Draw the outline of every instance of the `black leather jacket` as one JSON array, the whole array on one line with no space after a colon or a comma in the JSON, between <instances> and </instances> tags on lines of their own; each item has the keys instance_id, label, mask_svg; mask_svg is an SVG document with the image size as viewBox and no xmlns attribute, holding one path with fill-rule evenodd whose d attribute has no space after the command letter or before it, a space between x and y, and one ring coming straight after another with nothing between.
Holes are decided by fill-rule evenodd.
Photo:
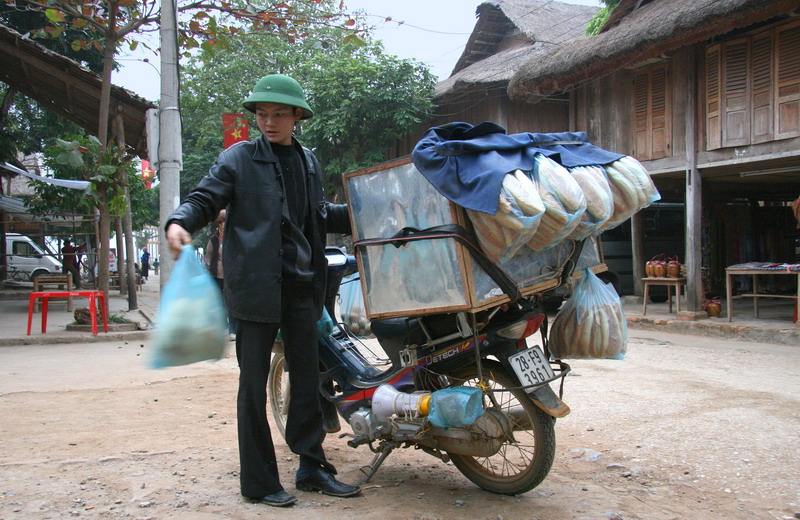
<instances>
[{"instance_id":1,"label":"black leather jacket","mask_svg":"<svg viewBox=\"0 0 800 520\"><path fill-rule=\"evenodd\" d=\"M284 212L285 189L280 171L280 163L264 135L252 141L237 143L221 153L209 172L191 192L168 220L166 227L175 221L192 234L205 226L223 209L227 207L223 249L225 275L226 301L229 313L235 318L260 322L276 323L280 321L281 304L282 244L281 225ZM309 196L312 202L312 265L314 269L315 303L321 316L324 301L327 264L324 253L327 232L350 233L350 224L347 205L337 205L324 202L322 184L323 172L316 157L307 149L303 148L309 177Z\"/></svg>"}]
</instances>

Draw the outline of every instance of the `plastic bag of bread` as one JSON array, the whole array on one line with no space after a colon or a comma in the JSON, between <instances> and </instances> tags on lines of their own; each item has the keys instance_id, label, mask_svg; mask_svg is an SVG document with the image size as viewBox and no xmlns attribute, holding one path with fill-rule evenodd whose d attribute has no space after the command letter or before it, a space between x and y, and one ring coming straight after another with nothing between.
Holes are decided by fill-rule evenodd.
<instances>
[{"instance_id":1,"label":"plastic bag of bread","mask_svg":"<svg viewBox=\"0 0 800 520\"><path fill-rule=\"evenodd\" d=\"M599 227L600 232L613 228L622 223L640 210L660 199L661 197L646 169L634 157L626 156L604 167L608 178L614 201L614 212L611 218Z\"/></svg>"},{"instance_id":2,"label":"plastic bag of bread","mask_svg":"<svg viewBox=\"0 0 800 520\"><path fill-rule=\"evenodd\" d=\"M612 285L603 283L590 269L586 269L571 297L565 302L555 318L550 332L549 347L552 356L557 359L623 359L626 352L627 334L627 323L620 299Z\"/></svg>"},{"instance_id":3,"label":"plastic bag of bread","mask_svg":"<svg viewBox=\"0 0 800 520\"><path fill-rule=\"evenodd\" d=\"M371 321L368 319L363 296L359 274L355 273L342 279L340 287L340 313L341 319L345 326L356 336L362 338L366 338L373 337L371 331Z\"/></svg>"},{"instance_id":4,"label":"plastic bag of bread","mask_svg":"<svg viewBox=\"0 0 800 520\"><path fill-rule=\"evenodd\" d=\"M185 365L206 360L221 359L228 339L227 322L220 289L200 262L193 247L185 244L175 265L169 281L164 287L158 312L158 320L155 331L154 343L150 366L156 368Z\"/></svg>"},{"instance_id":5,"label":"plastic bag of bread","mask_svg":"<svg viewBox=\"0 0 800 520\"><path fill-rule=\"evenodd\" d=\"M530 240L538 228L545 210L539 191L531 179L520 170L506 174L500 192L498 209L495 215L468 209L467 214L474 227L479 244L486 257L497 263L514 256L516 252Z\"/></svg>"},{"instance_id":6,"label":"plastic bag of bread","mask_svg":"<svg viewBox=\"0 0 800 520\"><path fill-rule=\"evenodd\" d=\"M576 227L580 224L581 218L587 207L586 198L579 184L565 168L554 161L540 154L535 155L535 168L533 172L533 179L537 186L545 208L545 212L538 227L531 240L527 241L528 246L538 251L557 245L573 232Z\"/></svg>"},{"instance_id":7,"label":"plastic bag of bread","mask_svg":"<svg viewBox=\"0 0 800 520\"><path fill-rule=\"evenodd\" d=\"M579 185L587 201L587 206L578 225L568 238L577 241L597 233L598 228L608 220L613 215L614 207L613 197L606 174L603 168L598 166L580 166L569 170L573 177Z\"/></svg>"}]
</instances>

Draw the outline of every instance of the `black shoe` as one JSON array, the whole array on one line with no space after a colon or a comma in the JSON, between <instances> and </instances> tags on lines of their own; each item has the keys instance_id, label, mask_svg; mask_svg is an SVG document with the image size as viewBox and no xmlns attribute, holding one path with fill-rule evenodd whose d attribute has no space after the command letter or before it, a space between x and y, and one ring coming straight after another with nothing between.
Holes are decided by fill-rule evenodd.
<instances>
[{"instance_id":1,"label":"black shoe","mask_svg":"<svg viewBox=\"0 0 800 520\"><path fill-rule=\"evenodd\" d=\"M290 494L284 490L282 490L276 493L262 497L256 498L252 498L251 500L256 503L262 503L270 506L279 507L285 507L293 505L297 500L295 496Z\"/></svg>"},{"instance_id":2,"label":"black shoe","mask_svg":"<svg viewBox=\"0 0 800 520\"><path fill-rule=\"evenodd\" d=\"M357 486L348 485L338 481L327 471L322 468L318 468L308 475L296 481L296 487L298 490L311 492L315 491L319 491L327 495L338 497L349 497L357 495L361 492L361 488Z\"/></svg>"}]
</instances>

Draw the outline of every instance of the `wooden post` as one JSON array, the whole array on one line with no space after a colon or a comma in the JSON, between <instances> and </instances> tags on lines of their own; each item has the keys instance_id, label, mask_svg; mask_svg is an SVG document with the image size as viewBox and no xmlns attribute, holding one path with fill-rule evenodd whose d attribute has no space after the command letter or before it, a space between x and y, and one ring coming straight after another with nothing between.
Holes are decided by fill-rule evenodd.
<instances>
[{"instance_id":1,"label":"wooden post","mask_svg":"<svg viewBox=\"0 0 800 520\"><path fill-rule=\"evenodd\" d=\"M687 165L686 176L686 236L687 302L688 311L702 311L703 290L702 285L702 232L701 227L702 205L702 184L700 172L697 168L697 67L698 67L696 47L693 47L689 55L692 66L688 68L686 90L686 125L685 136Z\"/></svg>"},{"instance_id":2,"label":"wooden post","mask_svg":"<svg viewBox=\"0 0 800 520\"><path fill-rule=\"evenodd\" d=\"M631 219L632 260L632 266L634 289L634 295L639 296L643 296L643 284L642 279L645 275L644 242L644 212L639 210Z\"/></svg>"}]
</instances>

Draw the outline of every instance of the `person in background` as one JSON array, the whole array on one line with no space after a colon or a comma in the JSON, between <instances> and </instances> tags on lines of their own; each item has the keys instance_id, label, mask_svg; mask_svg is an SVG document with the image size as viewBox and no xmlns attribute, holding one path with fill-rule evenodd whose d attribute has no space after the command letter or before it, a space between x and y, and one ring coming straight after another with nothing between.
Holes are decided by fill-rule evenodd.
<instances>
[{"instance_id":1,"label":"person in background","mask_svg":"<svg viewBox=\"0 0 800 520\"><path fill-rule=\"evenodd\" d=\"M350 233L347 205L328 204L323 197L323 172L317 158L293 137L294 124L313 115L299 82L287 76L273 73L260 79L242 106L254 114L262 135L254 140L236 143L223 151L205 176L166 222L166 238L176 259L183 245L191 243L191 235L213 220L223 208L227 208L223 253L226 301L229 312L236 320L236 352L240 370L237 408L241 494L253 501L272 506L291 506L297 499L282 487L266 410L266 390L272 347L280 328L289 372L290 396L285 438L292 451L300 456L294 484L299 491L317 491L340 498L358 495L361 488L335 480L336 468L327 460L321 443L324 437L323 416L320 403L317 322L322 315L326 287L327 263L324 252L327 232Z\"/></svg>"},{"instance_id":2,"label":"person in background","mask_svg":"<svg viewBox=\"0 0 800 520\"><path fill-rule=\"evenodd\" d=\"M219 213L210 230L209 237L204 254L204 261L207 268L219 287L221 293L224 295L224 270L222 262L222 250L224 235L224 230L226 215L226 210L222 209ZM235 319L227 313L229 332L231 340L235 339Z\"/></svg>"},{"instance_id":3,"label":"person in background","mask_svg":"<svg viewBox=\"0 0 800 520\"><path fill-rule=\"evenodd\" d=\"M146 248L142 248L143 253L141 256L141 277L143 282L147 281L149 272L150 264L150 255Z\"/></svg>"},{"instance_id":4,"label":"person in background","mask_svg":"<svg viewBox=\"0 0 800 520\"><path fill-rule=\"evenodd\" d=\"M80 262L81 258L80 254L83 250L83 247L76 247L72 244L70 239L65 239L63 247L61 249L63 269L65 273L71 273L74 287L77 289L81 289Z\"/></svg>"},{"instance_id":5,"label":"person in background","mask_svg":"<svg viewBox=\"0 0 800 520\"><path fill-rule=\"evenodd\" d=\"M158 275L159 271L159 267L160 265L158 257L156 257L153 262L153 271L155 275Z\"/></svg>"}]
</instances>

